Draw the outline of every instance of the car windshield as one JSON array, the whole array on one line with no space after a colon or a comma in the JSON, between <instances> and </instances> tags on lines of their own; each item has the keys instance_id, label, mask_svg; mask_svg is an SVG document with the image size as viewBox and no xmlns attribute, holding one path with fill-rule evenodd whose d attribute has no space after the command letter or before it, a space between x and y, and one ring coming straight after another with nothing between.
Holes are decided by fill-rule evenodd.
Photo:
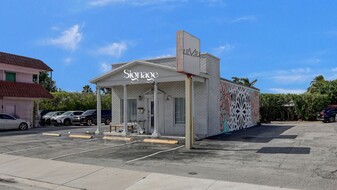
<instances>
[{"instance_id":1,"label":"car windshield","mask_svg":"<svg viewBox=\"0 0 337 190\"><path fill-rule=\"evenodd\" d=\"M82 115L91 115L96 111L94 110L89 110L85 111Z\"/></svg>"},{"instance_id":2,"label":"car windshield","mask_svg":"<svg viewBox=\"0 0 337 190\"><path fill-rule=\"evenodd\" d=\"M58 112L50 112L46 114L44 115L46 116L52 116Z\"/></svg>"},{"instance_id":3,"label":"car windshield","mask_svg":"<svg viewBox=\"0 0 337 190\"><path fill-rule=\"evenodd\" d=\"M324 113L330 110L332 108L326 108L321 111L322 112Z\"/></svg>"},{"instance_id":4,"label":"car windshield","mask_svg":"<svg viewBox=\"0 0 337 190\"><path fill-rule=\"evenodd\" d=\"M332 112L337 110L337 108L332 108L326 111L327 112L331 112L332 110Z\"/></svg>"},{"instance_id":5,"label":"car windshield","mask_svg":"<svg viewBox=\"0 0 337 190\"><path fill-rule=\"evenodd\" d=\"M74 112L70 111L66 111L68 112L64 112L63 114L60 115L70 115Z\"/></svg>"}]
</instances>

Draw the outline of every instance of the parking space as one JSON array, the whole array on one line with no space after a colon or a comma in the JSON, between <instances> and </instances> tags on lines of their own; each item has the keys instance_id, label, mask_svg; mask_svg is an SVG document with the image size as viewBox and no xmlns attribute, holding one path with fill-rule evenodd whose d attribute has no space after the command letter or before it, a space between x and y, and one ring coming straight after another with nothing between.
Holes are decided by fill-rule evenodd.
<instances>
[{"instance_id":1,"label":"parking space","mask_svg":"<svg viewBox=\"0 0 337 190\"><path fill-rule=\"evenodd\" d=\"M1 133L0 142L0 153L5 154L54 160L102 166L107 166L132 170L154 172L184 176L189 176L212 179L292 188L309 189L333 189L337 184L337 125L333 123L324 124L320 122L288 122L286 123L276 123L221 135L196 142L195 148L191 150L186 150L181 143L176 145L149 143L144 143L141 138L135 138L131 141L103 140L101 136L96 136L92 139L77 139L69 138L67 134L72 133L84 133L96 128L84 128L72 127L54 130L46 129L39 129L33 133L7 136ZM42 136L44 131L63 133L61 137Z\"/></svg>"}]
</instances>

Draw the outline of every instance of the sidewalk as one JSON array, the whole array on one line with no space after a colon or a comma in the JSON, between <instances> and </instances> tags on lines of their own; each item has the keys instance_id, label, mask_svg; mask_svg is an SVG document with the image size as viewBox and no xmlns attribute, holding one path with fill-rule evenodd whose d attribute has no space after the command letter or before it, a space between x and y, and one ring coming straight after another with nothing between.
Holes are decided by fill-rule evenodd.
<instances>
[{"instance_id":1,"label":"sidewalk","mask_svg":"<svg viewBox=\"0 0 337 190\"><path fill-rule=\"evenodd\" d=\"M44 190L48 189L63 190L110 190L125 189L129 190L172 189L187 189L214 190L231 189L242 190L247 189L272 190L285 189L283 188L266 186L222 181L169 175L156 173L141 172L114 168L80 164L32 158L0 154L0 189L27 190Z\"/></svg>"}]
</instances>

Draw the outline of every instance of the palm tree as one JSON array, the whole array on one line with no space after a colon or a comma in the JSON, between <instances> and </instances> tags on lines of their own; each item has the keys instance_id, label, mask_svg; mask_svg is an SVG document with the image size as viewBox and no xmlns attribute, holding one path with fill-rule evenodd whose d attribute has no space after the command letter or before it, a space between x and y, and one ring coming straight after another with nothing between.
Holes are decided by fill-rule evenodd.
<instances>
[{"instance_id":1,"label":"palm tree","mask_svg":"<svg viewBox=\"0 0 337 190\"><path fill-rule=\"evenodd\" d=\"M248 86L253 87L254 85L257 81L257 79L256 79L251 82L250 81L248 78L244 78L232 77L233 81L234 82L240 84L242 84Z\"/></svg>"},{"instance_id":2,"label":"palm tree","mask_svg":"<svg viewBox=\"0 0 337 190\"><path fill-rule=\"evenodd\" d=\"M86 94L93 93L93 92L90 86L88 85L87 85L83 86L83 88L82 93Z\"/></svg>"},{"instance_id":3,"label":"palm tree","mask_svg":"<svg viewBox=\"0 0 337 190\"><path fill-rule=\"evenodd\" d=\"M322 84L326 82L326 80L325 80L323 75L319 75L317 76L312 80L314 81L311 81L310 85L307 90L308 93L316 93L318 91L318 87L324 85Z\"/></svg>"}]
</instances>

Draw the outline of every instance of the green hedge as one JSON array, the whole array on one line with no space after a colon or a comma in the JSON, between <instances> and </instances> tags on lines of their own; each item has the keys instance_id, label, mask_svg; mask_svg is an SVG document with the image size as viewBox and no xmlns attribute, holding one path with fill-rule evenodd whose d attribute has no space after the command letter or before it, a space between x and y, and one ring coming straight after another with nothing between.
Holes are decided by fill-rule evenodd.
<instances>
[{"instance_id":1,"label":"green hedge","mask_svg":"<svg viewBox=\"0 0 337 190\"><path fill-rule=\"evenodd\" d=\"M307 120L315 120L316 118L317 112L321 111L324 108L328 106L332 99L328 95L316 94L310 94L306 93L304 94L260 94L260 113L262 122L266 122L276 120L300 120L298 119Z\"/></svg>"},{"instance_id":2,"label":"green hedge","mask_svg":"<svg viewBox=\"0 0 337 190\"><path fill-rule=\"evenodd\" d=\"M60 110L64 111L75 110L83 110L96 109L96 94L92 93L81 93L61 92L52 92L54 93L50 93L55 97L52 99L45 99L40 101L39 104L39 109L42 110ZM111 109L111 98L110 94L102 94L102 109Z\"/></svg>"}]
</instances>

